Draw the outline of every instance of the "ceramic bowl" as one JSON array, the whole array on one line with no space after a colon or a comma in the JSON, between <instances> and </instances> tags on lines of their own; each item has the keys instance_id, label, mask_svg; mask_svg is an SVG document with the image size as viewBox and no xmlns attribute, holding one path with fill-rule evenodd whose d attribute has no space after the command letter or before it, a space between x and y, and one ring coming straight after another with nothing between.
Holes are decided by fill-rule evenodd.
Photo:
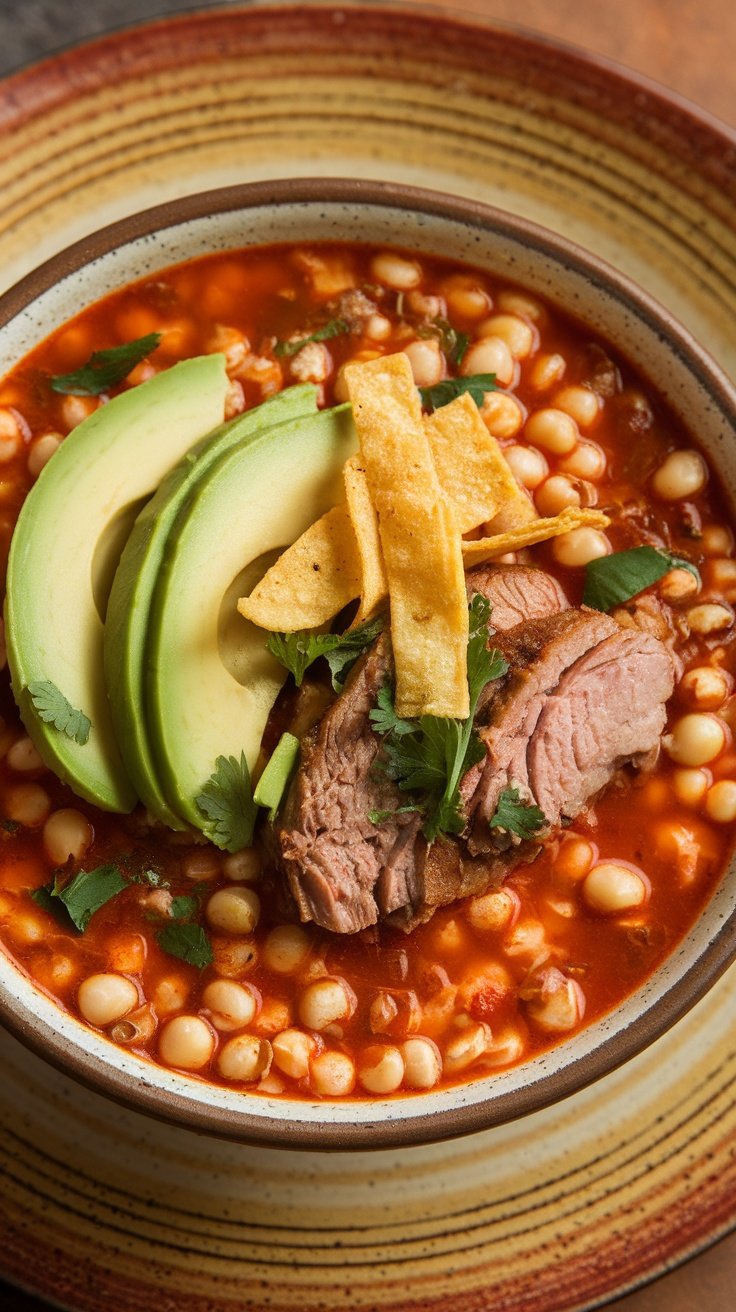
<instances>
[{"instance_id":1,"label":"ceramic bowl","mask_svg":"<svg viewBox=\"0 0 736 1312\"><path fill-rule=\"evenodd\" d=\"M206 252L278 241L332 239L383 242L427 253L444 253L527 286L577 318L635 363L703 446L717 469L732 505L736 502L736 391L689 333L647 295L598 258L534 224L476 202L394 184L329 179L296 180L238 186L177 200L111 225L57 255L0 298L0 357L9 368L57 325L118 286ZM149 1064L115 1046L62 1011L0 952L0 1013L8 1028L38 1053L96 1089L136 1109L213 1134L292 1147L350 1148L426 1142L469 1132L517 1118L564 1097L624 1063L675 1023L710 987L736 954L736 870L730 867L690 934L646 983L616 1009L568 1041L522 1065L457 1088L375 1102L308 1102L235 1092Z\"/></svg>"}]
</instances>

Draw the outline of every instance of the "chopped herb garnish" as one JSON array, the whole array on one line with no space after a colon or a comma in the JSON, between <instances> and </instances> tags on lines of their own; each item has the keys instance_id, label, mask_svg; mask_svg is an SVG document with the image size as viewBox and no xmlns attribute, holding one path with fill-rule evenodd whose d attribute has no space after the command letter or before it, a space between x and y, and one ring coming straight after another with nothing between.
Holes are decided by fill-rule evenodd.
<instances>
[{"instance_id":1,"label":"chopped herb garnish","mask_svg":"<svg viewBox=\"0 0 736 1312\"><path fill-rule=\"evenodd\" d=\"M420 326L417 330L419 336L424 338L431 337L439 339L444 354L450 366L459 367L468 347L470 339L468 334L456 330L446 318L438 316L429 323Z\"/></svg>"},{"instance_id":2,"label":"chopped herb garnish","mask_svg":"<svg viewBox=\"0 0 736 1312\"><path fill-rule=\"evenodd\" d=\"M139 872L137 877L138 881L148 884L150 887L157 888L161 887L168 888L168 882L157 869L147 868Z\"/></svg>"},{"instance_id":3,"label":"chopped herb garnish","mask_svg":"<svg viewBox=\"0 0 736 1312\"><path fill-rule=\"evenodd\" d=\"M215 770L195 801L200 811L208 820L202 826L202 832L219 848L234 852L251 844L257 811L252 795L249 772L245 756L241 753L240 763L233 757L218 756Z\"/></svg>"},{"instance_id":4,"label":"chopped herb garnish","mask_svg":"<svg viewBox=\"0 0 736 1312\"><path fill-rule=\"evenodd\" d=\"M490 828L497 828L524 839L530 838L547 826L548 822L542 810L537 806L521 799L520 790L515 787L507 787L501 792L495 812L489 822Z\"/></svg>"},{"instance_id":5,"label":"chopped herb garnish","mask_svg":"<svg viewBox=\"0 0 736 1312\"><path fill-rule=\"evenodd\" d=\"M391 810L368 810L368 817L372 824L378 826L390 819L399 814L420 812L421 808L417 805L407 805Z\"/></svg>"},{"instance_id":6,"label":"chopped herb garnish","mask_svg":"<svg viewBox=\"0 0 736 1312\"><path fill-rule=\"evenodd\" d=\"M478 407L482 405L485 394L496 389L496 375L492 373L471 375L442 381L432 386L419 388L422 404L426 409L433 411L449 403L461 394L468 392Z\"/></svg>"},{"instance_id":7,"label":"chopped herb garnish","mask_svg":"<svg viewBox=\"0 0 736 1312\"><path fill-rule=\"evenodd\" d=\"M278 357L290 357L296 354L305 346L313 342L321 342L349 332L349 325L345 320L338 318L330 321L311 334L297 340L282 340L277 342L274 347L274 354Z\"/></svg>"},{"instance_id":8,"label":"chopped herb garnish","mask_svg":"<svg viewBox=\"0 0 736 1312\"><path fill-rule=\"evenodd\" d=\"M81 396L97 396L109 391L123 381L134 368L157 348L162 338L162 333L154 332L133 341L114 347L94 352L86 363L77 371L51 377L51 388L58 393Z\"/></svg>"},{"instance_id":9,"label":"chopped herb garnish","mask_svg":"<svg viewBox=\"0 0 736 1312\"><path fill-rule=\"evenodd\" d=\"M81 932L85 931L93 915L104 905L127 887L127 882L117 866L108 864L89 871L79 871L68 883L62 884L60 876L56 875L51 885L32 891L31 896L40 906L56 915L59 902L63 904L74 926Z\"/></svg>"},{"instance_id":10,"label":"chopped herb garnish","mask_svg":"<svg viewBox=\"0 0 736 1312\"><path fill-rule=\"evenodd\" d=\"M42 721L49 723L80 745L84 745L88 742L91 725L89 718L80 710L74 708L53 682L46 680L30 683L27 689L32 702Z\"/></svg>"},{"instance_id":11,"label":"chopped herb garnish","mask_svg":"<svg viewBox=\"0 0 736 1312\"><path fill-rule=\"evenodd\" d=\"M199 903L196 897L183 895L172 898L169 908L169 913L172 919L177 920L190 920L196 915L199 909Z\"/></svg>"},{"instance_id":12,"label":"chopped herb garnish","mask_svg":"<svg viewBox=\"0 0 736 1312\"><path fill-rule=\"evenodd\" d=\"M586 568L583 604L604 612L640 593L671 570L676 568L687 569L700 584L700 573L691 562L665 551L647 545L626 550L588 562Z\"/></svg>"},{"instance_id":13,"label":"chopped herb garnish","mask_svg":"<svg viewBox=\"0 0 736 1312\"><path fill-rule=\"evenodd\" d=\"M339 692L343 690L347 674L366 646L373 642L383 627L383 617L379 617L343 634L320 634L307 630L290 633L272 633L266 644L268 650L293 676L297 688L301 685L306 670L322 655L326 658L330 667L334 692Z\"/></svg>"},{"instance_id":14,"label":"chopped herb garnish","mask_svg":"<svg viewBox=\"0 0 736 1312\"><path fill-rule=\"evenodd\" d=\"M163 927L157 935L157 942L165 952L193 966L202 969L212 963L214 957L210 940L202 927L192 922L178 923L174 922Z\"/></svg>"},{"instance_id":15,"label":"chopped herb garnish","mask_svg":"<svg viewBox=\"0 0 736 1312\"><path fill-rule=\"evenodd\" d=\"M474 730L473 721L479 699L486 686L507 672L508 664L496 649L489 650L487 644L491 606L486 598L475 594L470 605L470 626L467 663L470 706L468 718L464 720L427 716L411 721L396 716L391 691L387 686L379 691L377 708L369 714L375 731L384 734L379 766L402 790L416 795L418 808L424 816L423 833L431 843L440 833L460 833L465 825L459 792L460 781L468 770L485 756L485 749ZM388 818L385 813L373 812L369 819L376 815Z\"/></svg>"}]
</instances>

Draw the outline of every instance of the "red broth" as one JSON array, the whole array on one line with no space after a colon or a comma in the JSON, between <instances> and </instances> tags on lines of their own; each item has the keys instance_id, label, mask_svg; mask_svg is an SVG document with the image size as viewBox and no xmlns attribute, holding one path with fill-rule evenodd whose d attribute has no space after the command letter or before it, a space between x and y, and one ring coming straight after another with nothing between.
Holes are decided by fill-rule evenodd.
<instances>
[{"instance_id":1,"label":"red broth","mask_svg":"<svg viewBox=\"0 0 736 1312\"><path fill-rule=\"evenodd\" d=\"M724 502L714 475L693 489L681 459L660 472L668 455L694 445L651 389L609 347L536 296L448 260L350 245L276 246L200 258L117 291L57 330L0 383L0 552L3 570L18 509L39 471L73 427L101 402L54 394L47 380L81 366L92 352L159 331L164 341L122 386L133 386L178 360L214 350L225 350L231 382L227 414L234 415L295 381L315 381L324 406L344 398L339 368L348 360L407 349L420 386L457 372L458 333L469 338L462 368L497 372L501 387L487 396L481 413L542 515L552 515L568 504L596 504L612 514L607 536L614 550L646 542L665 547L699 566L702 590L686 572L672 572L647 591L642 604L674 645L682 670L670 708L670 724L684 739L675 761L666 749L650 773L626 772L568 828L554 832L533 864L517 866L500 889L446 907L408 936L392 929L342 937L286 920L272 871L260 851L230 855L152 823L141 807L129 817L110 815L79 800L44 767L24 732L3 671L0 712L0 933L4 950L61 1006L141 1056L203 1079L286 1097L369 1097L467 1081L531 1058L603 1015L639 986L687 932L714 890L733 845L736 819L736 758L731 741L736 559ZM64 865L64 876L110 863L122 871L127 887L93 915L83 935L64 925L29 896ZM212 943L214 963L201 970L164 951L157 939L181 897ZM585 545L560 541L533 548L526 558L557 575L573 605L581 600ZM207 907L214 893L246 888L258 920L251 933L229 933L212 926ZM614 862L645 889L641 905L599 906L589 874L603 862ZM305 338L334 318L347 319L349 329L287 357L273 350L279 340ZM556 453L556 428L529 418L550 409L577 424L574 450ZM722 745L703 763L698 721L681 727L688 713L715 717ZM641 599L618 612L622 624L641 620ZM274 715L287 716L288 694ZM75 855L64 864L64 843Z\"/></svg>"}]
</instances>

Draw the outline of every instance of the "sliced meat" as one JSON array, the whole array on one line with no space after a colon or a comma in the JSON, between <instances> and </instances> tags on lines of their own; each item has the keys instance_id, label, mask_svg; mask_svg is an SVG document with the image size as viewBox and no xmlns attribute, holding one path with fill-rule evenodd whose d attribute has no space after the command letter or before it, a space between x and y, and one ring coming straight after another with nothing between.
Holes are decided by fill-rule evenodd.
<instances>
[{"instance_id":1,"label":"sliced meat","mask_svg":"<svg viewBox=\"0 0 736 1312\"><path fill-rule=\"evenodd\" d=\"M487 564L475 568L466 575L467 598L479 593L488 599L492 604L491 625L495 631L506 631L526 620L544 617L569 608L569 603L561 586L552 576L540 569L514 564L499 565Z\"/></svg>"}]
</instances>

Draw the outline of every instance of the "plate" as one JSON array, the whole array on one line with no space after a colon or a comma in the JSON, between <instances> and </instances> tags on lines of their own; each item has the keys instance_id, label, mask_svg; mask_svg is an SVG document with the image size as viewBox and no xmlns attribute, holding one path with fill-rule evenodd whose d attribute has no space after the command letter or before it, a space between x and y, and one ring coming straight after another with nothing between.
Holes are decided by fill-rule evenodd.
<instances>
[{"instance_id":1,"label":"plate","mask_svg":"<svg viewBox=\"0 0 736 1312\"><path fill-rule=\"evenodd\" d=\"M398 1312L512 1307L517 1312L593 1307L667 1269L727 1231L736 1221L736 1101L736 972L732 970L674 1030L608 1079L533 1117L450 1144L370 1154L289 1154L222 1143L147 1120L80 1088L3 1035L0 1158L4 1184L0 1205L3 1274L65 1306L91 1312L133 1312L155 1300L191 1312L381 1309ZM734 376L736 352L730 328L736 314L736 146L723 130L638 77L531 35L422 10L323 6L233 8L186 15L122 32L56 57L0 83L0 267L7 284L55 251L117 217L169 197L227 183L281 176L346 175L409 181L490 201L553 227L619 266L674 312Z\"/></svg>"}]
</instances>

